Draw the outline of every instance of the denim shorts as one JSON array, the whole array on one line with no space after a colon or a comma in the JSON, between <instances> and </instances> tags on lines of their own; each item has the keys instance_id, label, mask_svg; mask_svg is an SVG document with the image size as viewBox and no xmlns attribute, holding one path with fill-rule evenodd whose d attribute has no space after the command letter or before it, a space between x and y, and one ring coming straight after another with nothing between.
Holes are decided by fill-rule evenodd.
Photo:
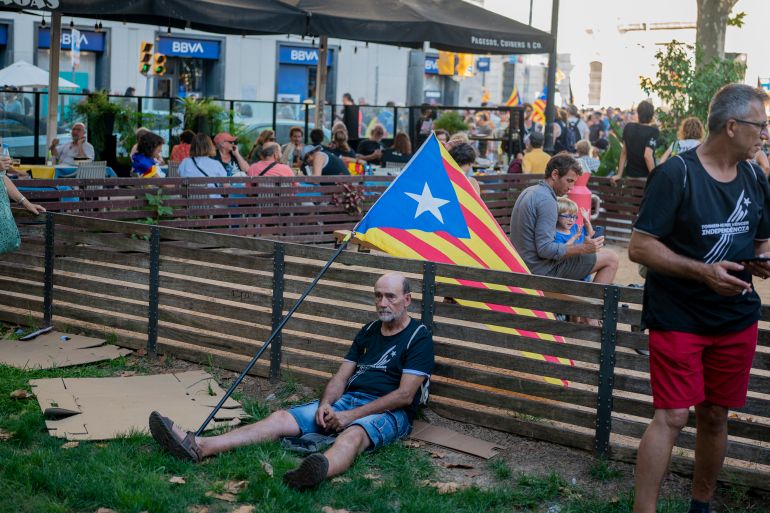
<instances>
[{"instance_id":1,"label":"denim shorts","mask_svg":"<svg viewBox=\"0 0 770 513\"><path fill-rule=\"evenodd\" d=\"M412 426L410 420L405 410L400 409L371 415L356 420L350 425L359 425L364 429L372 443L371 449L379 448L389 444L396 440L406 437L411 432ZM320 401L317 400L309 403L291 408L288 411L298 423L302 435L310 433L324 433L315 421L315 415ZM344 393L331 407L336 411L347 411L364 405L376 400L378 396L357 392Z\"/></svg>"}]
</instances>

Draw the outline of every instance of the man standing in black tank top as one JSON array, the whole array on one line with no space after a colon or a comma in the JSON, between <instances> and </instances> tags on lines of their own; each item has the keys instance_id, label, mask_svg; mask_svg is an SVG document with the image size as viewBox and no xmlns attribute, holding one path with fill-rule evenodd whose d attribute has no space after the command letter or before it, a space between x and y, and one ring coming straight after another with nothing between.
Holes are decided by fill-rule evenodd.
<instances>
[{"instance_id":1,"label":"man standing in black tank top","mask_svg":"<svg viewBox=\"0 0 770 513\"><path fill-rule=\"evenodd\" d=\"M752 285L752 276L770 277L770 263L747 260L770 255L770 187L762 171L750 161L768 137L767 93L746 85L734 84L723 87L711 101L708 120L709 136L701 146L685 152L657 167L650 176L629 247L630 260L647 266L642 322L650 331L650 372L655 414L640 443L637 459L634 513L654 513L661 483L676 439L688 420L690 406L695 406L697 425L694 472L690 513L707 513L727 448L727 410L745 405L749 376L757 341L761 302Z\"/></svg>"}]
</instances>

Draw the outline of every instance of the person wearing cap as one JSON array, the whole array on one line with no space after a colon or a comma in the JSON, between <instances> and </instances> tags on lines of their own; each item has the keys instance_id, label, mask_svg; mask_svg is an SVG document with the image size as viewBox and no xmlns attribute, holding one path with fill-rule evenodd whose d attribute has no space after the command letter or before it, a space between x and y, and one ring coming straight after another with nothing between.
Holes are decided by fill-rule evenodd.
<instances>
[{"instance_id":1,"label":"person wearing cap","mask_svg":"<svg viewBox=\"0 0 770 513\"><path fill-rule=\"evenodd\" d=\"M59 138L54 138L49 148L53 156L59 164L76 165L76 160L93 160L95 157L94 147L86 141L86 126L82 123L78 122L73 125L71 132L72 142L59 145Z\"/></svg>"},{"instance_id":2,"label":"person wearing cap","mask_svg":"<svg viewBox=\"0 0 770 513\"><path fill-rule=\"evenodd\" d=\"M305 165L309 167L308 175L315 176L348 175L350 174L346 165L340 158L330 153L323 151L321 145L310 146L306 145L302 151L302 160Z\"/></svg>"},{"instance_id":3,"label":"person wearing cap","mask_svg":"<svg viewBox=\"0 0 770 513\"><path fill-rule=\"evenodd\" d=\"M263 176L294 176L294 173L288 165L281 163L282 155L282 151L280 145L275 142L268 142L263 145L260 155L261 159L250 166L247 172L248 176L256 177Z\"/></svg>"},{"instance_id":4,"label":"person wearing cap","mask_svg":"<svg viewBox=\"0 0 770 513\"><path fill-rule=\"evenodd\" d=\"M522 161L522 169L523 173L543 174L550 159L550 155L544 152L542 148L544 143L544 136L541 132L533 131L528 138L527 146L527 150L524 155Z\"/></svg>"},{"instance_id":5,"label":"person wearing cap","mask_svg":"<svg viewBox=\"0 0 770 513\"><path fill-rule=\"evenodd\" d=\"M237 142L237 138L226 132L220 132L214 138L214 142L216 149L216 154L213 158L220 162L225 170L228 176L244 176L249 168L249 164L240 154Z\"/></svg>"}]
</instances>

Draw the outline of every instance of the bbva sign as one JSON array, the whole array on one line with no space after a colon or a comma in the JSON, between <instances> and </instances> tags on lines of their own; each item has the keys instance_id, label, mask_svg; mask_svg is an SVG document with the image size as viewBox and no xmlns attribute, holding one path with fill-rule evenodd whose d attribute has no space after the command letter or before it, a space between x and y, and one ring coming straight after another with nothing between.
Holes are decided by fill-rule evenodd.
<instances>
[{"instance_id":1,"label":"bbva sign","mask_svg":"<svg viewBox=\"0 0 770 513\"><path fill-rule=\"evenodd\" d=\"M0 0L0 4L6 6L10 6L15 5L23 8L46 9L54 9L58 8L60 4L59 0Z\"/></svg>"}]
</instances>

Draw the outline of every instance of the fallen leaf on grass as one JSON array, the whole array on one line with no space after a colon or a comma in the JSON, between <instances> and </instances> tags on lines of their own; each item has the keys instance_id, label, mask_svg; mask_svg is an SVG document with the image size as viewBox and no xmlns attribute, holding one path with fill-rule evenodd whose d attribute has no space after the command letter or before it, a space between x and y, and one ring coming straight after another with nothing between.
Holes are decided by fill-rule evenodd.
<instances>
[{"instance_id":1,"label":"fallen leaf on grass","mask_svg":"<svg viewBox=\"0 0 770 513\"><path fill-rule=\"evenodd\" d=\"M32 394L25 390L21 389L17 389L10 393L10 397L13 399L18 400L26 399L32 397Z\"/></svg>"},{"instance_id":2,"label":"fallen leaf on grass","mask_svg":"<svg viewBox=\"0 0 770 513\"><path fill-rule=\"evenodd\" d=\"M430 451L429 453L432 458L437 459L444 458L446 455L447 454L442 452L436 451Z\"/></svg>"},{"instance_id":3,"label":"fallen leaf on grass","mask_svg":"<svg viewBox=\"0 0 770 513\"><path fill-rule=\"evenodd\" d=\"M440 462L439 465L449 469L472 469L476 468L472 465L463 463L454 463Z\"/></svg>"},{"instance_id":4,"label":"fallen leaf on grass","mask_svg":"<svg viewBox=\"0 0 770 513\"><path fill-rule=\"evenodd\" d=\"M322 513L350 513L349 510L345 509L336 509L329 506L325 506L321 509Z\"/></svg>"},{"instance_id":5,"label":"fallen leaf on grass","mask_svg":"<svg viewBox=\"0 0 770 513\"><path fill-rule=\"evenodd\" d=\"M436 482L428 480L424 480L419 483L425 486L430 486L436 488L439 494L445 494L454 493L458 491L464 487L459 484L452 482Z\"/></svg>"},{"instance_id":6,"label":"fallen leaf on grass","mask_svg":"<svg viewBox=\"0 0 770 513\"><path fill-rule=\"evenodd\" d=\"M12 438L13 434L6 431L2 429L0 429L0 440L7 440L11 438Z\"/></svg>"},{"instance_id":7,"label":"fallen leaf on grass","mask_svg":"<svg viewBox=\"0 0 770 513\"><path fill-rule=\"evenodd\" d=\"M117 513L116 511L108 508L104 508L100 507L101 508L97 509L95 513Z\"/></svg>"},{"instance_id":8,"label":"fallen leaf on grass","mask_svg":"<svg viewBox=\"0 0 770 513\"><path fill-rule=\"evenodd\" d=\"M168 481L173 484L186 484L186 481L184 477L178 476L172 476Z\"/></svg>"},{"instance_id":9,"label":"fallen leaf on grass","mask_svg":"<svg viewBox=\"0 0 770 513\"><path fill-rule=\"evenodd\" d=\"M351 478L349 477L343 476L339 476L331 479L331 483L338 484L347 483L351 482Z\"/></svg>"},{"instance_id":10,"label":"fallen leaf on grass","mask_svg":"<svg viewBox=\"0 0 770 513\"><path fill-rule=\"evenodd\" d=\"M240 481L229 481L224 484L224 489L228 492L235 494L240 492L245 489L248 483L245 479Z\"/></svg>"},{"instance_id":11,"label":"fallen leaf on grass","mask_svg":"<svg viewBox=\"0 0 770 513\"><path fill-rule=\"evenodd\" d=\"M255 511L255 507L251 505L241 505L232 511L232 513L254 513Z\"/></svg>"},{"instance_id":12,"label":"fallen leaf on grass","mask_svg":"<svg viewBox=\"0 0 770 513\"><path fill-rule=\"evenodd\" d=\"M273 477L274 473L273 468L271 464L265 461L261 461L260 463L262 468L269 477Z\"/></svg>"},{"instance_id":13,"label":"fallen leaf on grass","mask_svg":"<svg viewBox=\"0 0 770 513\"><path fill-rule=\"evenodd\" d=\"M289 402L291 403L299 401L302 398L297 394L293 394L291 395L285 399L285 402Z\"/></svg>"},{"instance_id":14,"label":"fallen leaf on grass","mask_svg":"<svg viewBox=\"0 0 770 513\"><path fill-rule=\"evenodd\" d=\"M412 448L419 448L423 446L423 443L422 443L418 441L410 440L406 440L402 442L404 446Z\"/></svg>"},{"instance_id":15,"label":"fallen leaf on grass","mask_svg":"<svg viewBox=\"0 0 770 513\"><path fill-rule=\"evenodd\" d=\"M190 505L187 509L187 513L209 513L210 511L208 507L207 506L199 505Z\"/></svg>"},{"instance_id":16,"label":"fallen leaf on grass","mask_svg":"<svg viewBox=\"0 0 770 513\"><path fill-rule=\"evenodd\" d=\"M212 491L207 491L205 495L212 498L228 502L236 502L236 497L234 494L225 492L220 494Z\"/></svg>"},{"instance_id":17,"label":"fallen leaf on grass","mask_svg":"<svg viewBox=\"0 0 770 513\"><path fill-rule=\"evenodd\" d=\"M377 474L370 473L362 475L364 478L370 480L380 480L381 478L381 476Z\"/></svg>"},{"instance_id":18,"label":"fallen leaf on grass","mask_svg":"<svg viewBox=\"0 0 770 513\"><path fill-rule=\"evenodd\" d=\"M146 349L142 348L138 349L133 353L137 356L146 356L147 352Z\"/></svg>"},{"instance_id":19,"label":"fallen leaf on grass","mask_svg":"<svg viewBox=\"0 0 770 513\"><path fill-rule=\"evenodd\" d=\"M74 448L79 446L79 442L77 441L72 441L64 443L61 447L63 449L67 449Z\"/></svg>"}]
</instances>

